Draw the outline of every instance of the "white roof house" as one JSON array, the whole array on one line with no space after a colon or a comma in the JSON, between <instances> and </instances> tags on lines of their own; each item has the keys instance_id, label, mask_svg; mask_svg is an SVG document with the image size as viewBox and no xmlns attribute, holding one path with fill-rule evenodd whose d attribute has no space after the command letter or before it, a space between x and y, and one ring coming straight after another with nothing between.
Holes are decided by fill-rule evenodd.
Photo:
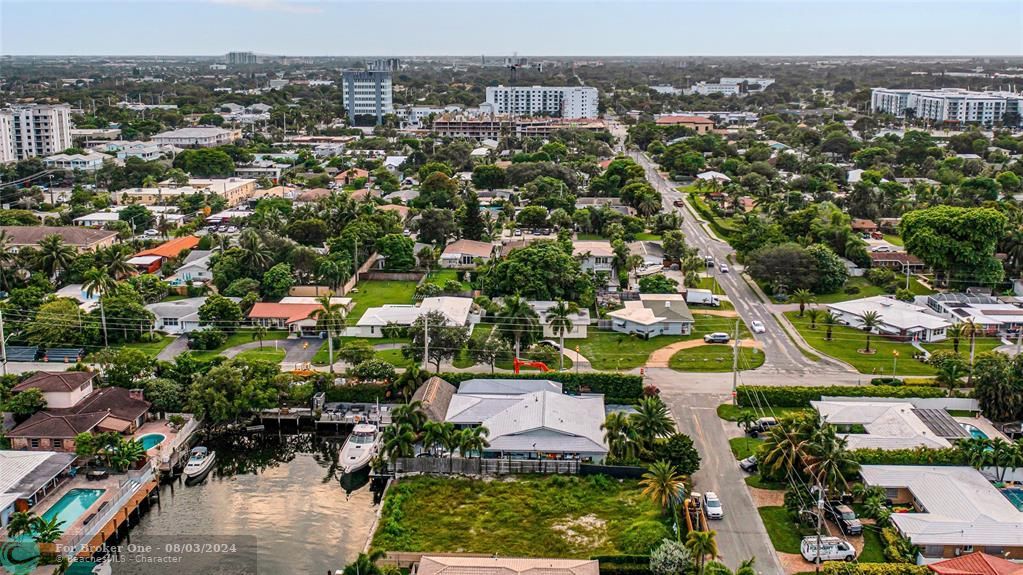
<instances>
[{"instance_id":1,"label":"white roof house","mask_svg":"<svg viewBox=\"0 0 1023 575\"><path fill-rule=\"evenodd\" d=\"M24 451L0 450L0 529L5 528L15 510L16 501L22 500L29 505L34 505L57 486L56 478L68 470L76 458L75 453L63 453L48 451Z\"/></svg>"},{"instance_id":2,"label":"white roof house","mask_svg":"<svg viewBox=\"0 0 1023 575\"><path fill-rule=\"evenodd\" d=\"M1013 333L1023 327L1023 308L1011 303L1007 303L995 297L981 294L951 293L942 293L916 297L917 302L927 306L935 313L954 323L970 321L990 333Z\"/></svg>"},{"instance_id":3,"label":"white roof house","mask_svg":"<svg viewBox=\"0 0 1023 575\"><path fill-rule=\"evenodd\" d=\"M690 333L694 322L683 295L679 294L640 294L640 299L625 301L622 309L615 310L607 314L612 320L612 329L621 333L637 334L648 337L659 335L686 335Z\"/></svg>"},{"instance_id":4,"label":"white roof house","mask_svg":"<svg viewBox=\"0 0 1023 575\"><path fill-rule=\"evenodd\" d=\"M175 285L184 284L190 282L205 282L212 281L211 260L213 254L213 250L192 250L186 257L181 265L175 272L175 273L167 278L168 283Z\"/></svg>"},{"instance_id":5,"label":"white roof house","mask_svg":"<svg viewBox=\"0 0 1023 575\"><path fill-rule=\"evenodd\" d=\"M697 174L696 177L697 179L720 182L725 183L731 182L731 178L725 174L715 171L707 171Z\"/></svg>"},{"instance_id":6,"label":"white roof house","mask_svg":"<svg viewBox=\"0 0 1023 575\"><path fill-rule=\"evenodd\" d=\"M861 467L860 473L866 485L885 488L887 497L897 503L912 503L916 509L916 513L895 513L891 515L892 522L899 531L920 549L922 562L928 562L947 557L947 547L966 552L965 547L983 548L990 554L995 549L1023 548L1023 512L978 471L970 467L938 466L881 466L867 465Z\"/></svg>"},{"instance_id":7,"label":"white roof house","mask_svg":"<svg viewBox=\"0 0 1023 575\"><path fill-rule=\"evenodd\" d=\"M471 298L442 296L425 298L419 305L409 304L391 304L367 309L354 327L346 329L346 336L371 337L382 337L382 328L390 324L405 326L410 326L421 316L434 311L442 313L447 319L447 326L468 326L474 319L471 314L473 302Z\"/></svg>"},{"instance_id":8,"label":"white roof house","mask_svg":"<svg viewBox=\"0 0 1023 575\"><path fill-rule=\"evenodd\" d=\"M90 296L83 287L83 284L68 284L57 291L54 295L61 297L73 299L79 303L79 307L82 311L89 312L98 306L99 298L98 292Z\"/></svg>"},{"instance_id":9,"label":"white roof house","mask_svg":"<svg viewBox=\"0 0 1023 575\"><path fill-rule=\"evenodd\" d=\"M144 307L154 315L154 329L175 334L189 333L200 328L200 321L197 310L206 302L206 297L195 297L177 300L153 303ZM241 298L229 297L233 301L238 302Z\"/></svg>"},{"instance_id":10,"label":"white roof house","mask_svg":"<svg viewBox=\"0 0 1023 575\"><path fill-rule=\"evenodd\" d=\"M586 338L590 321L590 316L587 308L583 307L579 307L575 313L569 315L568 318L571 323L571 328L563 333L566 339L577 339ZM551 328L552 318L550 312L558 303L554 301L529 301L528 304L539 317L543 330L543 338L552 338L561 337Z\"/></svg>"},{"instance_id":11,"label":"white roof house","mask_svg":"<svg viewBox=\"0 0 1023 575\"><path fill-rule=\"evenodd\" d=\"M888 296L874 296L850 301L827 304L827 308L842 321L853 327L861 328L863 315L870 311L876 312L880 320L880 325L874 331L879 334L909 340L932 342L940 341L946 338L946 329L951 326L951 322L933 313L929 308L912 303L904 302Z\"/></svg>"},{"instance_id":12,"label":"white roof house","mask_svg":"<svg viewBox=\"0 0 1023 575\"><path fill-rule=\"evenodd\" d=\"M458 393L478 395L500 395L505 394L510 395L530 393L540 391L549 391L553 393L563 393L562 383L549 380L530 380L499 378L474 378L462 382L458 387Z\"/></svg>"},{"instance_id":13,"label":"white roof house","mask_svg":"<svg viewBox=\"0 0 1023 575\"><path fill-rule=\"evenodd\" d=\"M810 401L812 405L825 421L840 428L853 425L862 425L866 432L842 434L847 441L849 449L907 449L922 447L938 449L952 447L952 440L970 437L968 433L943 409L917 409L909 402L874 402Z\"/></svg>"}]
</instances>

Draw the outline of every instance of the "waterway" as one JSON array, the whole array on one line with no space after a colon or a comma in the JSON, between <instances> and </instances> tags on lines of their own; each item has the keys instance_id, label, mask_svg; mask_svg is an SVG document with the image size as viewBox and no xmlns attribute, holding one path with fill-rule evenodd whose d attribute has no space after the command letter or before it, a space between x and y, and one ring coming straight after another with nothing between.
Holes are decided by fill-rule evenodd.
<instances>
[{"instance_id":1,"label":"waterway","mask_svg":"<svg viewBox=\"0 0 1023 575\"><path fill-rule=\"evenodd\" d=\"M376 510L366 471L360 476L341 478L336 463L342 440L325 438L310 434L285 436L269 435L219 437L201 442L217 452L215 465L206 478L194 484L177 479L161 485L159 503L152 506L121 544L159 547L175 541L234 545L230 560L220 561L207 557L189 567L182 565L169 572L178 575L201 572L253 573L272 575L297 573L322 574L341 568L361 552L371 532ZM157 571L151 566L113 562L114 575L148 574Z\"/></svg>"}]
</instances>

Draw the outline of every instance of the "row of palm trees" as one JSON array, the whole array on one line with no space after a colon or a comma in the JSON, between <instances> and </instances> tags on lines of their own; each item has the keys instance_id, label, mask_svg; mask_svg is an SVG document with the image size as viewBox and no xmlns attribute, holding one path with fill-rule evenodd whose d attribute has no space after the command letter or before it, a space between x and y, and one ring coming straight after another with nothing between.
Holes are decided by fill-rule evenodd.
<instances>
[{"instance_id":1,"label":"row of palm trees","mask_svg":"<svg viewBox=\"0 0 1023 575\"><path fill-rule=\"evenodd\" d=\"M675 425L667 407L658 397L646 397L637 404L633 413L615 412L608 414L601 428L604 432L604 439L609 448L609 459L613 461L625 462L641 460L650 456L657 439L666 437L675 431Z\"/></svg>"},{"instance_id":2,"label":"row of palm trees","mask_svg":"<svg viewBox=\"0 0 1023 575\"><path fill-rule=\"evenodd\" d=\"M761 473L777 479L785 478L791 481L808 479L810 483L820 484L830 495L848 488L848 477L857 471L859 466L847 449L847 440L838 435L834 427L825 421L816 412L792 418L784 418L764 435L764 442L758 453L758 466Z\"/></svg>"},{"instance_id":3,"label":"row of palm trees","mask_svg":"<svg viewBox=\"0 0 1023 575\"><path fill-rule=\"evenodd\" d=\"M438 422L429 420L420 401L415 401L395 407L392 412L392 423L383 430L383 455L390 459L416 456L415 449L417 444L422 446L427 453L435 455L445 450L450 458L456 451L463 457L477 456L481 458L483 449L489 445L486 439L489 432L485 427L480 426L458 429L452 422Z\"/></svg>"}]
</instances>

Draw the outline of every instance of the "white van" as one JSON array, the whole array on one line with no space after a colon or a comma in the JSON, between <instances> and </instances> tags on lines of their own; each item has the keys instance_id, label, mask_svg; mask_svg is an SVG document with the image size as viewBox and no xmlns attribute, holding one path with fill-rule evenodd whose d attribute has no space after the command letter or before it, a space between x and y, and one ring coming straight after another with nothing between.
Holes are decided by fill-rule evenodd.
<instances>
[{"instance_id":1,"label":"white van","mask_svg":"<svg viewBox=\"0 0 1023 575\"><path fill-rule=\"evenodd\" d=\"M812 562L823 561L835 561L839 560L848 561L853 561L856 555L856 551L852 544L838 537L820 537L821 545L819 555L817 549L817 535L803 537L801 544L801 554L805 560Z\"/></svg>"}]
</instances>

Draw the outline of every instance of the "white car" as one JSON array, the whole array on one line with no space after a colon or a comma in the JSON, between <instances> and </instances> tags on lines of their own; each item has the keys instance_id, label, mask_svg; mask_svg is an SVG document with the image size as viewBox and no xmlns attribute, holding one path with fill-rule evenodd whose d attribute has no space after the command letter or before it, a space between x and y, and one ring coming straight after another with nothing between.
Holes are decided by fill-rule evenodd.
<instances>
[{"instance_id":1,"label":"white car","mask_svg":"<svg viewBox=\"0 0 1023 575\"><path fill-rule=\"evenodd\" d=\"M705 512L708 519L723 519L724 513L722 504L715 492L707 492L704 494Z\"/></svg>"},{"instance_id":2,"label":"white car","mask_svg":"<svg viewBox=\"0 0 1023 575\"><path fill-rule=\"evenodd\" d=\"M853 561L856 556L855 548L847 541L838 537L820 537L820 546L819 553L817 543L818 537L814 535L803 537L801 544L800 552L805 560L816 563L826 561L834 561L838 560L849 561Z\"/></svg>"},{"instance_id":3,"label":"white car","mask_svg":"<svg viewBox=\"0 0 1023 575\"><path fill-rule=\"evenodd\" d=\"M872 252L879 253L894 252L895 250L889 246L885 245L880 245L878 246L874 246L871 250Z\"/></svg>"},{"instance_id":4,"label":"white car","mask_svg":"<svg viewBox=\"0 0 1023 575\"><path fill-rule=\"evenodd\" d=\"M729 272L729 268L727 264L721 263L719 267L719 271L723 273L727 273Z\"/></svg>"},{"instance_id":5,"label":"white car","mask_svg":"<svg viewBox=\"0 0 1023 575\"><path fill-rule=\"evenodd\" d=\"M752 332L757 334L766 332L766 328L762 321L755 320L750 323L750 328Z\"/></svg>"},{"instance_id":6,"label":"white car","mask_svg":"<svg viewBox=\"0 0 1023 575\"><path fill-rule=\"evenodd\" d=\"M159 235L159 231L155 229L148 229L144 231L144 235L147 236L155 236Z\"/></svg>"}]
</instances>

